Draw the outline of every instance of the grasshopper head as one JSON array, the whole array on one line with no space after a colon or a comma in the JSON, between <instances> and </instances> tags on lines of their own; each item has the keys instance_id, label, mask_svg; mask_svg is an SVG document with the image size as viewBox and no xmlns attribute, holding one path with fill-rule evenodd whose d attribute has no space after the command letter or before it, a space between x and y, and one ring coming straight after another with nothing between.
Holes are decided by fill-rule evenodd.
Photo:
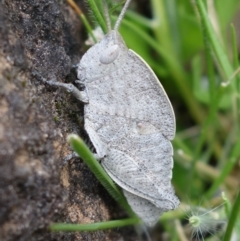
<instances>
[{"instance_id":1,"label":"grasshopper head","mask_svg":"<svg viewBox=\"0 0 240 241\"><path fill-rule=\"evenodd\" d=\"M98 43L89 49L82 58L79 64L78 69L78 77L80 81L87 83L103 77L109 74L118 70L126 62L127 58L128 50L126 45L119 33L115 30L112 30Z\"/></svg>"}]
</instances>

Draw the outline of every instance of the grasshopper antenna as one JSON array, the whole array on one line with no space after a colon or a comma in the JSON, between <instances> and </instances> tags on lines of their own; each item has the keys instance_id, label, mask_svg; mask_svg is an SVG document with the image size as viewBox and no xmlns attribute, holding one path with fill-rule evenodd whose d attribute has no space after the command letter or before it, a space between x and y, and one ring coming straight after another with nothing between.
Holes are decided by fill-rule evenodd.
<instances>
[{"instance_id":1,"label":"grasshopper antenna","mask_svg":"<svg viewBox=\"0 0 240 241\"><path fill-rule=\"evenodd\" d=\"M109 33L112 29L111 26L111 22L109 14L108 7L106 0L104 0L103 3L104 14L106 19L106 22L108 31Z\"/></svg>"},{"instance_id":2,"label":"grasshopper antenna","mask_svg":"<svg viewBox=\"0 0 240 241\"><path fill-rule=\"evenodd\" d=\"M126 11L131 1L132 0L126 0L125 4L118 18L116 24L115 22L114 30L117 31L123 18Z\"/></svg>"}]
</instances>

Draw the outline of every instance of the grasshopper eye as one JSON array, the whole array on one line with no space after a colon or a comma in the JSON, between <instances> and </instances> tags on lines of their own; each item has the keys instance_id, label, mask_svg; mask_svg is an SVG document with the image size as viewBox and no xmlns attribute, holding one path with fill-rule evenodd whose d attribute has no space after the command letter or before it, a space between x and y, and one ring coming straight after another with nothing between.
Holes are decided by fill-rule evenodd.
<instances>
[{"instance_id":1,"label":"grasshopper eye","mask_svg":"<svg viewBox=\"0 0 240 241\"><path fill-rule=\"evenodd\" d=\"M113 62L118 56L120 52L120 49L118 45L115 45L111 46L105 49L102 53L100 57L100 59L99 59L102 64L109 64Z\"/></svg>"}]
</instances>

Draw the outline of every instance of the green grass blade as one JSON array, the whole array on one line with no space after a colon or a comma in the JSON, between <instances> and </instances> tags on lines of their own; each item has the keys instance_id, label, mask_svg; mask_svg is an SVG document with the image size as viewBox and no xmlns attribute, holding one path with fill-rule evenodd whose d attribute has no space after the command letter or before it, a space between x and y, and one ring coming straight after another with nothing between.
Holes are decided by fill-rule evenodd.
<instances>
[{"instance_id":1,"label":"green grass blade","mask_svg":"<svg viewBox=\"0 0 240 241\"><path fill-rule=\"evenodd\" d=\"M94 0L87 0L89 6L97 22L102 29L104 33L107 33L107 26L105 21L100 11L99 10L99 9Z\"/></svg>"},{"instance_id":2,"label":"green grass blade","mask_svg":"<svg viewBox=\"0 0 240 241\"><path fill-rule=\"evenodd\" d=\"M126 13L126 15L127 19L132 21L133 22L137 22L138 24L144 26L142 27L146 27L150 29L154 27L155 27L156 23L154 20L150 19L147 18L142 16L135 12L130 10L129 9Z\"/></svg>"},{"instance_id":3,"label":"green grass blade","mask_svg":"<svg viewBox=\"0 0 240 241\"><path fill-rule=\"evenodd\" d=\"M237 45L238 45L237 41L236 32L233 24L231 25L232 41L232 45L233 59L234 69L238 69L239 67L238 53L238 49ZM236 107L237 105L236 112L237 112L235 118L236 118L236 122L239 122L240 118L240 76L238 73L235 78L236 84L235 84L237 92L236 99Z\"/></svg>"},{"instance_id":4,"label":"green grass blade","mask_svg":"<svg viewBox=\"0 0 240 241\"><path fill-rule=\"evenodd\" d=\"M68 4L74 9L82 21L89 34L95 43L97 42L97 41L94 35L90 24L80 8L78 6L73 0L67 0Z\"/></svg>"},{"instance_id":5,"label":"green grass blade","mask_svg":"<svg viewBox=\"0 0 240 241\"><path fill-rule=\"evenodd\" d=\"M230 217L230 213L232 208L231 202L230 201L224 192L222 192L222 198L224 202L224 207L225 213L227 217Z\"/></svg>"},{"instance_id":6,"label":"green grass blade","mask_svg":"<svg viewBox=\"0 0 240 241\"><path fill-rule=\"evenodd\" d=\"M88 32L92 39L93 39L94 43L97 43L97 41L96 37L95 37L91 27L89 23L84 14L81 14L80 17L84 24Z\"/></svg>"},{"instance_id":7,"label":"green grass blade","mask_svg":"<svg viewBox=\"0 0 240 241\"><path fill-rule=\"evenodd\" d=\"M135 217L136 217L136 215L132 210L128 204L125 197L112 180L107 174L99 163L95 158L89 149L80 137L74 134L72 134L68 136L68 140L74 150L83 160L101 183L107 190L114 199L128 212L130 216Z\"/></svg>"},{"instance_id":8,"label":"green grass blade","mask_svg":"<svg viewBox=\"0 0 240 241\"><path fill-rule=\"evenodd\" d=\"M197 6L205 28L208 35L209 40L217 59L221 67L221 72L222 70L225 76L225 81L226 81L231 77L233 73L233 69L226 53L226 52L222 46L216 33L215 32L213 27L208 16L206 9L204 5L203 0L196 0Z\"/></svg>"},{"instance_id":9,"label":"green grass blade","mask_svg":"<svg viewBox=\"0 0 240 241\"><path fill-rule=\"evenodd\" d=\"M240 208L240 191L239 191L236 199L232 209L228 224L224 237L223 241L229 241L231 240L232 232L233 230L238 217Z\"/></svg>"},{"instance_id":10,"label":"green grass blade","mask_svg":"<svg viewBox=\"0 0 240 241\"><path fill-rule=\"evenodd\" d=\"M229 159L227 161L225 165L222 169L222 171L218 178L215 180L211 187L206 194L206 197L209 198L213 195L220 185L223 183L226 178L231 172L234 167L238 161L238 160L240 153L240 140L239 138L236 144L235 144Z\"/></svg>"},{"instance_id":11,"label":"green grass blade","mask_svg":"<svg viewBox=\"0 0 240 241\"><path fill-rule=\"evenodd\" d=\"M113 228L117 228L126 226L133 225L137 223L140 223L140 220L136 218L131 218L127 219L119 220L103 222L87 224L74 224L58 223L54 223L50 225L49 229L52 231L63 231L70 232L89 231L93 231L109 229Z\"/></svg>"},{"instance_id":12,"label":"green grass blade","mask_svg":"<svg viewBox=\"0 0 240 241\"><path fill-rule=\"evenodd\" d=\"M124 5L125 1L121 1L117 3L111 3L110 0L108 4L109 6L109 12L111 16L119 7Z\"/></svg>"}]
</instances>

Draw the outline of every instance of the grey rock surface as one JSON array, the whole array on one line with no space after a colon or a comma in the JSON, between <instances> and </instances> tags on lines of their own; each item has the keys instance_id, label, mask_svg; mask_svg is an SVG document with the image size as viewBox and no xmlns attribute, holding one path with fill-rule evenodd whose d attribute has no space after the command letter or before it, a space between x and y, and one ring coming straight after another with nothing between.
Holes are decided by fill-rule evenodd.
<instances>
[{"instance_id":1,"label":"grey rock surface","mask_svg":"<svg viewBox=\"0 0 240 241\"><path fill-rule=\"evenodd\" d=\"M75 13L64 1L46 0L8 0L0 2L0 141L0 240L8 241L15 240L138 240L132 228L125 228L120 230L77 233L50 233L47 228L51 222L63 222L86 223L104 221L126 216L99 183L81 160L75 160L63 166L62 159L71 152L66 141L67 134L77 133L84 137L82 116L83 108L76 99L60 91L46 87L31 76L33 68L46 78L55 78L65 83L74 79L70 70L72 64L76 64L84 51L81 23Z\"/></svg>"}]
</instances>

